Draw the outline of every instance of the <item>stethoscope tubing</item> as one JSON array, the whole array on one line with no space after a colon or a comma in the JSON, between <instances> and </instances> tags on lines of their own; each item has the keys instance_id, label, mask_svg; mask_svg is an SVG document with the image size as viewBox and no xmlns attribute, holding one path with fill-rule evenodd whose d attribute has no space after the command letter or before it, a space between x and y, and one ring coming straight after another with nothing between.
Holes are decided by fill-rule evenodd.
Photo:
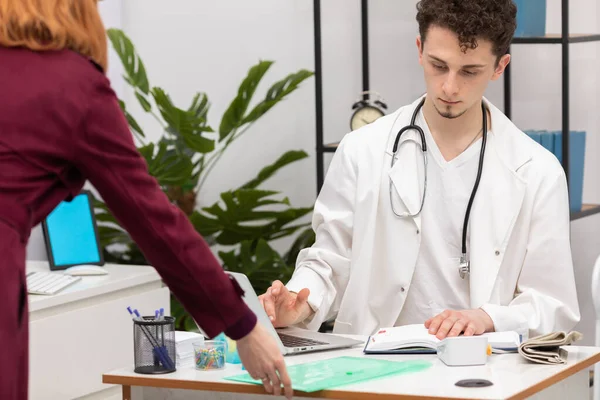
<instances>
[{"instance_id":1,"label":"stethoscope tubing","mask_svg":"<svg viewBox=\"0 0 600 400\"><path fill-rule=\"evenodd\" d=\"M390 183L390 200L392 209L395 215L401 218L408 217L415 217L421 212L425 200L427 176L427 149L425 135L421 127L416 124L416 117L423 106L425 101L425 96L417 106L413 113L410 124L400 129L395 138L392 153L392 168L399 147L400 139L402 134L409 130L414 130L418 132L420 136L425 168L424 172L425 176L425 182L421 206L418 212L413 215L407 213L401 214L395 211L391 197L392 193L391 187L392 183ZM482 126L482 144L479 158L477 175L467 206L463 223L462 232L462 241L461 245L462 254L468 265L466 239L469 219L473 202L478 189L481 178L487 141L487 113L483 100L481 104L483 117Z\"/></svg>"}]
</instances>

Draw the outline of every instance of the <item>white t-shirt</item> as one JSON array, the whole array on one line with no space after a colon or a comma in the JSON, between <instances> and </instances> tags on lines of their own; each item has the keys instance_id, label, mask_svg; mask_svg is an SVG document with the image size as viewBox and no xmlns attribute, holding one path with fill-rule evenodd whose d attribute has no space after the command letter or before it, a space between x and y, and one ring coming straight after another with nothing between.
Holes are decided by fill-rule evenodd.
<instances>
[{"instance_id":1,"label":"white t-shirt","mask_svg":"<svg viewBox=\"0 0 600 400\"><path fill-rule=\"evenodd\" d=\"M480 138L455 158L449 161L445 160L433 138L421 110L418 116L417 122L424 132L428 150L428 159L427 172L428 176L426 197L421 215L421 245L412 279L405 302L396 323L396 326L422 323L446 309L460 310L470 308L469 280L460 278L458 270L461 255L462 229L466 210L476 177L482 138ZM469 250L469 232L467 228L467 254Z\"/></svg>"}]
</instances>

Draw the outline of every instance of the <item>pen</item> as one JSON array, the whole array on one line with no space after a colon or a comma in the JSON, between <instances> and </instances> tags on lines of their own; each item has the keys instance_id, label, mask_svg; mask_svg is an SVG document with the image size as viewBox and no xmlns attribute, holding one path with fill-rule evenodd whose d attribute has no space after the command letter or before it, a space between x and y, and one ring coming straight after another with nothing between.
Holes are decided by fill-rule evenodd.
<instances>
[{"instance_id":1,"label":"pen","mask_svg":"<svg viewBox=\"0 0 600 400\"><path fill-rule=\"evenodd\" d=\"M160 308L159 319L159 321L163 321L164 319L164 308ZM164 327L161 323L161 338L162 344L164 347Z\"/></svg>"}]
</instances>

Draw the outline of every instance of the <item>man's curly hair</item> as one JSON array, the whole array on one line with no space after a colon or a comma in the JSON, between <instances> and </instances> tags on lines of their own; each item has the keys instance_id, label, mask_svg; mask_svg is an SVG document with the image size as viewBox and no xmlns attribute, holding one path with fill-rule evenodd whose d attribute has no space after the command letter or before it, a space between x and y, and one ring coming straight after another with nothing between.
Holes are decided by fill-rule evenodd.
<instances>
[{"instance_id":1,"label":"man's curly hair","mask_svg":"<svg viewBox=\"0 0 600 400\"><path fill-rule=\"evenodd\" d=\"M420 0L417 5L417 20L422 42L424 44L429 27L433 25L448 29L457 34L462 52L477 48L477 39L489 40L493 46L492 50L498 59L507 52L516 28L516 17L517 9L512 0Z\"/></svg>"}]
</instances>

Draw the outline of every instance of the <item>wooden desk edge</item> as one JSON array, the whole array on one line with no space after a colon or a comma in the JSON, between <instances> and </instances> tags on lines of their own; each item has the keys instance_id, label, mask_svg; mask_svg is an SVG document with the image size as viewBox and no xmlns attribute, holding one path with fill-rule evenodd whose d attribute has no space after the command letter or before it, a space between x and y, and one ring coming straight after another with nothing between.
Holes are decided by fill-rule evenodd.
<instances>
[{"instance_id":1,"label":"wooden desk edge","mask_svg":"<svg viewBox=\"0 0 600 400\"><path fill-rule=\"evenodd\" d=\"M542 391L543 390L583 370L592 366L598 362L600 362L600 353L597 353L582 361L567 368L559 373L544 380L508 398L507 400L517 400L524 399Z\"/></svg>"},{"instance_id":2,"label":"wooden desk edge","mask_svg":"<svg viewBox=\"0 0 600 400\"><path fill-rule=\"evenodd\" d=\"M250 384L239 384L223 382L209 382L193 381L173 379L155 379L143 377L126 377L107 374L104 374L102 382L106 384L115 384L122 385L124 388L134 386L176 389L208 391L253 394L268 394L262 386ZM295 390L294 397L325 398L329 399L360 400L395 400L399 399L414 400L437 400L444 399L444 397L438 397L411 395L405 395L335 390L326 390L309 393ZM453 398L453 400L467 400L469 399Z\"/></svg>"},{"instance_id":3,"label":"wooden desk edge","mask_svg":"<svg viewBox=\"0 0 600 400\"><path fill-rule=\"evenodd\" d=\"M126 377L115 375L103 374L103 384L117 384L126 387L136 386L162 388L238 393L253 394L268 394L262 386L250 384L241 384L225 382L208 382L171 379L155 379L148 377ZM324 390L310 393L298 391L293 392L295 397L301 397L358 400L372 399L377 400L405 399L410 400L439 400L445 397L438 397L411 395L404 395L349 391L333 390ZM517 400L524 399L589 367L600 361L600 352L565 369L559 373L544 380L508 398L507 400ZM452 400L461 400L459 397Z\"/></svg>"}]
</instances>

